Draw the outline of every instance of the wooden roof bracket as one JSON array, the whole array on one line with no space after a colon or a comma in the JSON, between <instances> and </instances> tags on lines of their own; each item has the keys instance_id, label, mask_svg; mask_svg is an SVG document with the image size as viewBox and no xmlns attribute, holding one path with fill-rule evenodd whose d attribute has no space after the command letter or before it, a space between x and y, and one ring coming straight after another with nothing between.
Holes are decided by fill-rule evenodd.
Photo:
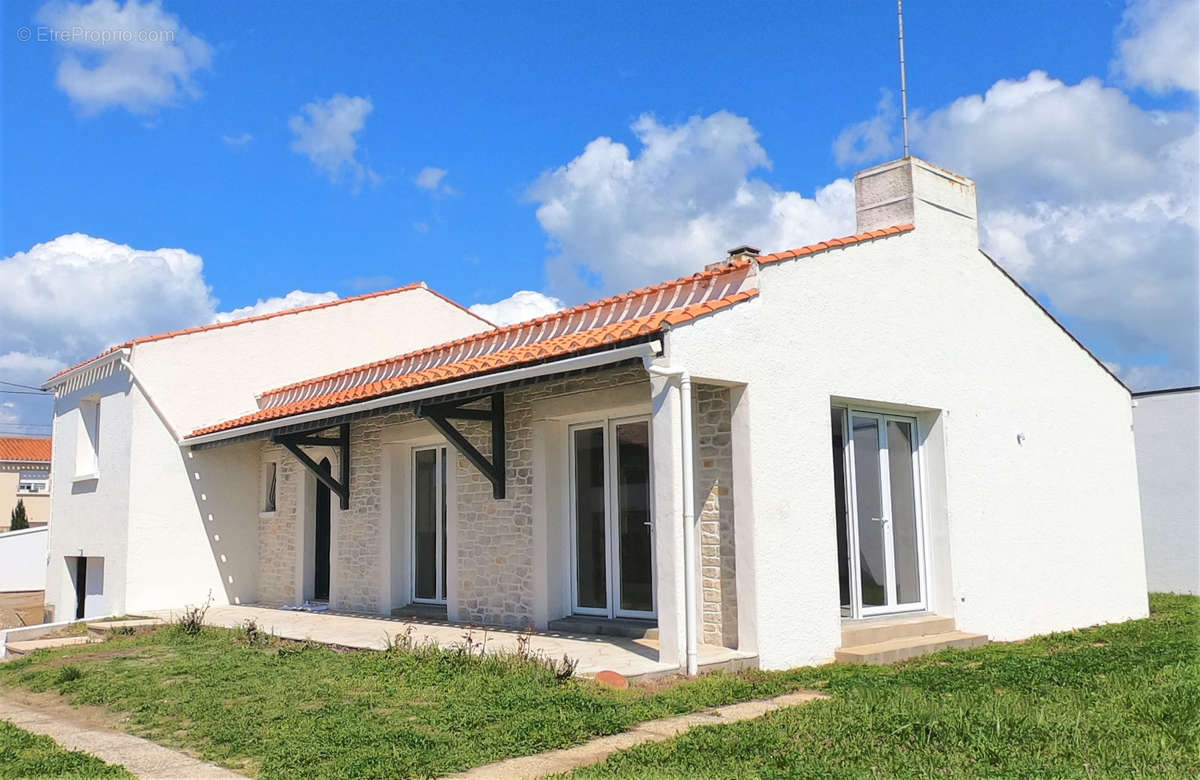
<instances>
[{"instance_id":1,"label":"wooden roof bracket","mask_svg":"<svg viewBox=\"0 0 1200 780\"><path fill-rule=\"evenodd\" d=\"M344 423L338 426L338 433L336 437L315 435L311 432L305 432L274 435L271 440L286 449L327 488L339 497L341 510L349 510L350 462L350 423ZM300 448L304 446L323 446L337 448L339 452L340 480L336 480Z\"/></svg>"},{"instance_id":2,"label":"wooden roof bracket","mask_svg":"<svg viewBox=\"0 0 1200 780\"><path fill-rule=\"evenodd\" d=\"M462 408L467 404L480 399L471 398L435 404L422 404L416 408L416 417L428 420L492 485L494 499L504 499L506 494L504 395L501 391L489 394L491 405L489 409ZM490 422L492 460L486 458L450 423L452 419Z\"/></svg>"}]
</instances>

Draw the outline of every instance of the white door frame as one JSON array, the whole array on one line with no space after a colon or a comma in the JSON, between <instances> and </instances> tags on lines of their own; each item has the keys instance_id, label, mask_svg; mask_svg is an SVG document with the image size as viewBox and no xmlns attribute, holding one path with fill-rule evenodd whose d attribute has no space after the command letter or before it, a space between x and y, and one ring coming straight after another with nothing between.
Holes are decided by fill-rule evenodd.
<instances>
[{"instance_id":1,"label":"white door frame","mask_svg":"<svg viewBox=\"0 0 1200 780\"><path fill-rule=\"evenodd\" d=\"M569 483L567 520L570 549L570 604L574 614L613 618L657 619L657 600L654 585L656 581L656 561L653 552L656 541L655 529L652 514L650 523L651 563L651 599L653 607L650 611L624 610L620 608L620 587L621 579L619 545L619 518L616 510L619 504L617 471L616 428L621 424L643 422L647 424L648 448L652 448L650 415L605 417L570 425L567 429L568 478ZM607 607L603 608L579 606L578 579L578 557L576 505L576 455L573 436L577 430L602 429L604 467L606 594ZM654 496L653 456L651 451L648 475L650 497ZM653 513L652 500L649 506Z\"/></svg>"},{"instance_id":2,"label":"white door frame","mask_svg":"<svg viewBox=\"0 0 1200 780\"><path fill-rule=\"evenodd\" d=\"M847 514L847 534L849 566L851 614L853 619L926 610L929 602L926 548L927 522L924 509L922 463L918 419L913 415L849 405L834 406L842 410L843 450ZM861 567L855 460L852 420L855 416L876 419L878 433L880 494L884 547L886 604L871 606L863 604L861 590ZM918 602L898 604L895 562L894 527L892 522L891 485L887 440L887 421L904 422L910 426L914 510L917 526L915 538L920 596Z\"/></svg>"},{"instance_id":3,"label":"white door frame","mask_svg":"<svg viewBox=\"0 0 1200 780\"><path fill-rule=\"evenodd\" d=\"M443 533L443 527L448 525L448 508L444 511L449 497L443 494L449 489L448 474L444 473L449 466L449 453L445 442L423 445L415 445L410 449L408 505L409 591L412 603L447 605L447 588L442 588L445 575L443 564L444 547L449 543L447 539L448 531ZM417 454L424 451L433 451L435 455L435 512L437 516L435 555L435 586L438 596L434 598L422 598L417 596L416 577L417 573L416 514L416 478Z\"/></svg>"}]
</instances>

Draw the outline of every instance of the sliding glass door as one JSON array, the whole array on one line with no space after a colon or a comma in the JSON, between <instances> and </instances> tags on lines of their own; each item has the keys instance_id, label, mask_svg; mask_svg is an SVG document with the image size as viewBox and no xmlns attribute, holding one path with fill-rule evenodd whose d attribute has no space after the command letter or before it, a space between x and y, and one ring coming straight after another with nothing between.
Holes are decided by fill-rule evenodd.
<instances>
[{"instance_id":1,"label":"sliding glass door","mask_svg":"<svg viewBox=\"0 0 1200 780\"><path fill-rule=\"evenodd\" d=\"M834 408L833 424L843 429L834 433L835 489L845 490L845 501L838 501L841 574L847 586L843 593L843 604L849 596L852 617L922 609L926 607L923 527L920 500L920 479L915 418L861 410Z\"/></svg>"},{"instance_id":2,"label":"sliding glass door","mask_svg":"<svg viewBox=\"0 0 1200 780\"><path fill-rule=\"evenodd\" d=\"M654 567L650 471L649 420L638 418L584 424L570 428L571 515L574 611L578 613L612 617L655 617L653 577Z\"/></svg>"}]
</instances>

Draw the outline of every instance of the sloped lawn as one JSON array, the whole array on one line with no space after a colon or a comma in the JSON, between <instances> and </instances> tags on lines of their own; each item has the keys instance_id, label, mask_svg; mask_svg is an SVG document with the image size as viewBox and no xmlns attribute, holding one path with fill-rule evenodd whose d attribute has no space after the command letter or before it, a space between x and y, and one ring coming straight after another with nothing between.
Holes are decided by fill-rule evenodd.
<instances>
[{"instance_id":1,"label":"sloped lawn","mask_svg":"<svg viewBox=\"0 0 1200 780\"><path fill-rule=\"evenodd\" d=\"M781 693L797 685L789 677L761 674L738 677L708 677L665 688L613 691L582 680L559 681L550 669L508 657L480 657L447 650L346 651L268 639L253 643L244 632L209 627L192 637L172 625L147 636L118 637L102 644L43 651L0 666L0 686L14 686L129 715L115 725L160 743L261 777L390 777L447 773L505 758L579 743L598 735L623 731L637 722L735 701Z\"/></svg>"},{"instance_id":2,"label":"sloped lawn","mask_svg":"<svg viewBox=\"0 0 1200 780\"><path fill-rule=\"evenodd\" d=\"M121 767L110 765L87 753L64 750L48 737L32 734L0 719L0 778L97 778L101 777L128 778L133 777Z\"/></svg>"},{"instance_id":3,"label":"sloped lawn","mask_svg":"<svg viewBox=\"0 0 1200 780\"><path fill-rule=\"evenodd\" d=\"M1200 598L1157 595L1151 597L1152 615L1146 620L1036 638L1022 643L992 645L969 651L950 651L890 667L862 668L839 666L795 671L792 679L821 679L834 698L784 710L754 721L695 730L672 741L639 747L613 756L606 764L578 772L585 776L658 777L860 777L919 776L1000 777L1200 777Z\"/></svg>"}]
</instances>

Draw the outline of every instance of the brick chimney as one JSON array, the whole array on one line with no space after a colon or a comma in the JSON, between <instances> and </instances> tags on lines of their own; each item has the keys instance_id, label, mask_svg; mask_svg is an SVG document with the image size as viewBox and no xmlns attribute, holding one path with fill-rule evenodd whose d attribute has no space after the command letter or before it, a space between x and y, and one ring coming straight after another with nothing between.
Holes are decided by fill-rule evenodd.
<instances>
[{"instance_id":1,"label":"brick chimney","mask_svg":"<svg viewBox=\"0 0 1200 780\"><path fill-rule=\"evenodd\" d=\"M857 231L861 233L901 224L913 224L920 230L926 228L969 231L978 246L976 191L972 180L914 157L907 157L861 171L855 175L855 196Z\"/></svg>"}]
</instances>

